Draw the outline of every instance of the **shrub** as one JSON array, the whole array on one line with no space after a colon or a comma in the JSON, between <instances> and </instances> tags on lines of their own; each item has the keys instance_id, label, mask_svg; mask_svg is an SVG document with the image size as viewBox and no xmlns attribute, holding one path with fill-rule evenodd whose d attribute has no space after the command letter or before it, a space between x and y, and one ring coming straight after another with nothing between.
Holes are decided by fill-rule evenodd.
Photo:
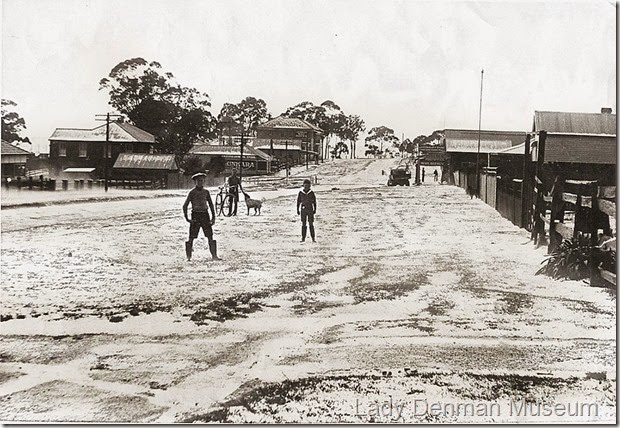
<instances>
[{"instance_id":1,"label":"shrub","mask_svg":"<svg viewBox=\"0 0 620 428\"><path fill-rule=\"evenodd\" d=\"M544 265L535 274L544 274L555 279L559 279L580 280L589 277L589 272L587 264L591 247L589 243L589 239L581 236L576 239L566 239L542 262Z\"/></svg>"}]
</instances>

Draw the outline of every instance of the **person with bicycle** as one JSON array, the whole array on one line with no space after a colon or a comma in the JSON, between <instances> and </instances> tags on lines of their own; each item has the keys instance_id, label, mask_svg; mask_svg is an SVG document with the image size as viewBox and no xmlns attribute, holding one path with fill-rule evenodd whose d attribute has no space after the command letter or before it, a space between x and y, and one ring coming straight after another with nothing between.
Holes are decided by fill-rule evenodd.
<instances>
[{"instance_id":1,"label":"person with bicycle","mask_svg":"<svg viewBox=\"0 0 620 428\"><path fill-rule=\"evenodd\" d=\"M233 195L233 206L231 207L232 215L237 215L237 211L239 198L239 188L241 184L240 178L237 175L237 170L233 169L231 176L227 178L228 189L229 193Z\"/></svg>"},{"instance_id":2,"label":"person with bicycle","mask_svg":"<svg viewBox=\"0 0 620 428\"><path fill-rule=\"evenodd\" d=\"M192 177L196 185L189 193L183 206L183 213L186 221L190 223L189 234L189 239L185 242L187 260L191 260L193 248L193 242L198 236L201 228L205 236L208 239L209 247L213 260L219 260L217 253L217 242L213 238L213 232L212 227L215 222L215 211L209 191L204 186L206 175L205 173L195 173ZM191 202L192 207L191 220L188 216L188 207ZM211 213L211 218L209 215L209 209Z\"/></svg>"}]
</instances>

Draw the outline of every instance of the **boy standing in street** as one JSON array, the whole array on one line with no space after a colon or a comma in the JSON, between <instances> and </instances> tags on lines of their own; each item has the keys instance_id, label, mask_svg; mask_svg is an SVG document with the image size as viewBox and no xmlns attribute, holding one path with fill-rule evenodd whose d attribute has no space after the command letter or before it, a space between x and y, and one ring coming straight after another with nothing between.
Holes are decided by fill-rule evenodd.
<instances>
[{"instance_id":1,"label":"boy standing in street","mask_svg":"<svg viewBox=\"0 0 620 428\"><path fill-rule=\"evenodd\" d=\"M208 240L210 252L214 260L219 260L217 253L217 243L213 238L212 226L215 222L215 213L213 203L209 191L204 186L206 174L202 173L197 173L191 177L195 181L196 185L189 193L187 198L183 206L183 211L186 221L190 223L189 236L189 240L185 243L187 259L191 260L194 239L198 237L201 227ZM188 215L188 207L191 202L192 206L191 221ZM211 213L211 219L209 215L209 209Z\"/></svg>"},{"instance_id":2,"label":"boy standing in street","mask_svg":"<svg viewBox=\"0 0 620 428\"><path fill-rule=\"evenodd\" d=\"M311 237L313 242L316 242L315 238L314 221L314 216L316 213L316 198L314 193L311 189L310 191L311 183L309 179L305 179L303 183L303 189L299 192L297 200L297 214L301 215L302 227L302 237L301 242L305 241L307 230L307 223L308 223Z\"/></svg>"}]
</instances>

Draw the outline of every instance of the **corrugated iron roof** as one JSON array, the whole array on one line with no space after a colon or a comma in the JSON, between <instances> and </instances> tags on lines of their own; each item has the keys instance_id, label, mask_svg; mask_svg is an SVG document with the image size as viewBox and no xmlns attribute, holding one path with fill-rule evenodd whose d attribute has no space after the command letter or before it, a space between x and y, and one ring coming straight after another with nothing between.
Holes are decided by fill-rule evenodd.
<instances>
[{"instance_id":1,"label":"corrugated iron roof","mask_svg":"<svg viewBox=\"0 0 620 428\"><path fill-rule=\"evenodd\" d=\"M546 136L545 145L545 162L583 163L592 164L615 164L617 160L616 153L616 140L615 136L607 136L567 135L555 135L551 134Z\"/></svg>"},{"instance_id":2,"label":"corrugated iron roof","mask_svg":"<svg viewBox=\"0 0 620 428\"><path fill-rule=\"evenodd\" d=\"M309 129L319 133L324 133L321 129L314 125L304 120L298 118L294 118L279 116L262 124L257 127L259 129L280 129L284 128L295 129Z\"/></svg>"},{"instance_id":3,"label":"corrugated iron roof","mask_svg":"<svg viewBox=\"0 0 620 428\"><path fill-rule=\"evenodd\" d=\"M561 112L535 111L534 122L534 132L545 131L552 133L591 134L601 134L616 135L616 115L605 113L581 113Z\"/></svg>"},{"instance_id":4,"label":"corrugated iron roof","mask_svg":"<svg viewBox=\"0 0 620 428\"><path fill-rule=\"evenodd\" d=\"M155 143L155 136L132 125L126 123L110 122L110 130L109 141L113 143L115 142L130 143ZM49 139L51 141L90 141L105 142L106 138L106 126L105 124L93 129L61 128L57 128Z\"/></svg>"},{"instance_id":5,"label":"corrugated iron roof","mask_svg":"<svg viewBox=\"0 0 620 428\"><path fill-rule=\"evenodd\" d=\"M137 169L160 170L168 170L174 171L179 169L174 154L153 154L131 153L120 153L113 167L119 169Z\"/></svg>"},{"instance_id":6,"label":"corrugated iron roof","mask_svg":"<svg viewBox=\"0 0 620 428\"><path fill-rule=\"evenodd\" d=\"M0 153L3 155L29 155L32 153L28 151L18 147L3 140L1 142L0 149Z\"/></svg>"},{"instance_id":7,"label":"corrugated iron roof","mask_svg":"<svg viewBox=\"0 0 620 428\"><path fill-rule=\"evenodd\" d=\"M131 124L127 123L115 123L120 127L135 138L139 142L146 142L155 143L155 136Z\"/></svg>"},{"instance_id":8,"label":"corrugated iron roof","mask_svg":"<svg viewBox=\"0 0 620 428\"><path fill-rule=\"evenodd\" d=\"M206 155L233 156L240 157L240 146L219 145L201 144L199 145L195 145L188 153L198 155ZM244 157L251 159L258 159L269 160L270 156L262 151L252 146L246 145L244 148Z\"/></svg>"}]
</instances>

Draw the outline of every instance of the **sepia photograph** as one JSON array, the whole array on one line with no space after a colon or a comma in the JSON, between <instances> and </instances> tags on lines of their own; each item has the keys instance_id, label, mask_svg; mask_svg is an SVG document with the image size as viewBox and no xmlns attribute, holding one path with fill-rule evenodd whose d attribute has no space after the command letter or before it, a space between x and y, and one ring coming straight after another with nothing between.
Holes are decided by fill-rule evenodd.
<instances>
[{"instance_id":1,"label":"sepia photograph","mask_svg":"<svg viewBox=\"0 0 620 428\"><path fill-rule=\"evenodd\" d=\"M617 2L609 0L305 0L1 0L0 365L0 423L215 424L617 424L616 320Z\"/></svg>"}]
</instances>

